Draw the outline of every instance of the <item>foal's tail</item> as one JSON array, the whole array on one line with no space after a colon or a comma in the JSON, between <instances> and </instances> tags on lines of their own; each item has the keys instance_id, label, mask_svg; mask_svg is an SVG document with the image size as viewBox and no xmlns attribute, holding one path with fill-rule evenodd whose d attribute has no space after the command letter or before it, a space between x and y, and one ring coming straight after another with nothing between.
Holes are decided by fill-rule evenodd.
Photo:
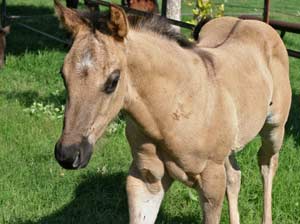
<instances>
[{"instance_id":1,"label":"foal's tail","mask_svg":"<svg viewBox=\"0 0 300 224\"><path fill-rule=\"evenodd\" d=\"M201 19L199 23L198 23L194 29L193 34L193 36L194 40L198 41L199 37L199 34L203 26L212 19L209 15L208 17L202 18Z\"/></svg>"}]
</instances>

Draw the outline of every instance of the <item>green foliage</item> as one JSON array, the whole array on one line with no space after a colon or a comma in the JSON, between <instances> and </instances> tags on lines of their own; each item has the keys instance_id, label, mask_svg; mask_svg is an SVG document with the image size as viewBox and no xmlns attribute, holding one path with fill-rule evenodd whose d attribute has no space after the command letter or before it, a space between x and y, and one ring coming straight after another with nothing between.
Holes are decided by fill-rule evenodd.
<instances>
[{"instance_id":1,"label":"green foliage","mask_svg":"<svg viewBox=\"0 0 300 224\"><path fill-rule=\"evenodd\" d=\"M109 135L111 135L122 132L125 129L126 123L124 120L125 119L120 118L120 116L119 116L112 122L111 122L106 130L106 134Z\"/></svg>"},{"instance_id":2,"label":"green foliage","mask_svg":"<svg viewBox=\"0 0 300 224\"><path fill-rule=\"evenodd\" d=\"M52 119L59 119L63 117L64 110L64 106L62 104L61 107L55 107L54 104L48 104L44 105L41 101L41 103L37 102L35 102L28 108L24 109L24 111L30 113L28 114L34 115L39 117L43 115L49 116L51 120Z\"/></svg>"},{"instance_id":3,"label":"green foliage","mask_svg":"<svg viewBox=\"0 0 300 224\"><path fill-rule=\"evenodd\" d=\"M34 101L30 107L24 109L23 111L28 113L31 115L39 117L42 116L46 116L53 120L54 119L60 119L62 118L64 113L65 107L64 105L57 105L54 103L48 103L38 102ZM57 90L50 94L54 97L59 97L60 94L61 93Z\"/></svg>"},{"instance_id":4,"label":"green foliage","mask_svg":"<svg viewBox=\"0 0 300 224\"><path fill-rule=\"evenodd\" d=\"M204 1L202 0L196 0L194 8L192 9L193 17L192 19L187 22L195 25L203 18L211 17L212 18L220 17L224 15L224 3L220 4L214 3L213 0ZM192 6L194 0L190 0L186 3L191 6Z\"/></svg>"}]
</instances>

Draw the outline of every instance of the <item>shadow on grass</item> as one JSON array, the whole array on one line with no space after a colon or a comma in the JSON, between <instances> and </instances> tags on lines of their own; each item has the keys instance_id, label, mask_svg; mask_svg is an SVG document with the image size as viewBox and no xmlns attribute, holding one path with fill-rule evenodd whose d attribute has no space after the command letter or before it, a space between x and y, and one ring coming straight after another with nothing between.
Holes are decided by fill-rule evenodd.
<instances>
[{"instance_id":1,"label":"shadow on grass","mask_svg":"<svg viewBox=\"0 0 300 224\"><path fill-rule=\"evenodd\" d=\"M292 99L292 103L290 111L288 120L286 126L286 134L288 135L292 135L294 138L297 145L300 145L300 140L299 142L300 136L300 95L294 94L293 93Z\"/></svg>"},{"instance_id":2,"label":"shadow on grass","mask_svg":"<svg viewBox=\"0 0 300 224\"><path fill-rule=\"evenodd\" d=\"M33 52L46 49L49 50L57 50L66 51L64 44L29 30L19 25L21 23L28 25L43 32L45 32L61 39L66 40L66 33L59 28L59 24L57 19L54 15L54 11L51 7L23 5L11 6L8 3L7 10L7 15L26 16L32 16L31 18L27 18L7 20L6 23L11 25L11 33L7 37L7 47L6 54L20 55L24 54L26 51Z\"/></svg>"},{"instance_id":3,"label":"shadow on grass","mask_svg":"<svg viewBox=\"0 0 300 224\"><path fill-rule=\"evenodd\" d=\"M105 224L114 223L128 223L128 215L127 202L125 188L125 184L126 174L122 173L116 173L111 175L98 175L88 176L76 189L74 193L74 199L56 212L42 218L38 222L28 221L22 223L25 224L50 224L65 223L63 224L74 223L78 224L97 223Z\"/></svg>"},{"instance_id":4,"label":"shadow on grass","mask_svg":"<svg viewBox=\"0 0 300 224\"><path fill-rule=\"evenodd\" d=\"M52 214L46 216L35 222L29 220L21 223L24 224L55 224L60 223L69 224L88 224L86 223L101 224L124 224L129 222L127 199L125 188L126 174L120 172L110 175L96 175L88 176L76 189L74 193L74 200L73 200L57 211ZM177 217L173 218L168 216L161 212L156 222L156 223L185 224L196 223L194 217Z\"/></svg>"},{"instance_id":5,"label":"shadow on grass","mask_svg":"<svg viewBox=\"0 0 300 224\"><path fill-rule=\"evenodd\" d=\"M27 91L13 91L9 92L5 91L0 91L0 96L4 96L7 100L18 101L21 105L25 107L29 107L35 102L39 103L43 103L44 105L48 104L52 104L56 107L60 107L61 105L65 105L66 94L64 90L57 93L52 93L49 95L44 97L39 95L40 94L36 91L29 90Z\"/></svg>"},{"instance_id":6,"label":"shadow on grass","mask_svg":"<svg viewBox=\"0 0 300 224\"><path fill-rule=\"evenodd\" d=\"M157 219L155 223L160 224L158 223L169 224L197 224L202 223L200 219L199 221L196 217L190 216L172 217L171 217L163 212L164 211L160 211L160 212Z\"/></svg>"}]
</instances>

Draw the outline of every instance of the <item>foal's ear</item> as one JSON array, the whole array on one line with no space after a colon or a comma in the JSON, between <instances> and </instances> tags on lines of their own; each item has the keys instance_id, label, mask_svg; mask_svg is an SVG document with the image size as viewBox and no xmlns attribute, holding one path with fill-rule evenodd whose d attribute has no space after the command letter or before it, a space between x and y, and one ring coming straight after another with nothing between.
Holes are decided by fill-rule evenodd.
<instances>
[{"instance_id":1,"label":"foal's ear","mask_svg":"<svg viewBox=\"0 0 300 224\"><path fill-rule=\"evenodd\" d=\"M115 37L120 40L123 40L126 36L128 32L128 21L125 12L121 7L117 6L118 5L111 4L110 9L110 21L108 22L108 26L110 30Z\"/></svg>"},{"instance_id":2,"label":"foal's ear","mask_svg":"<svg viewBox=\"0 0 300 224\"><path fill-rule=\"evenodd\" d=\"M75 36L79 31L79 30L90 27L88 21L81 16L78 12L72 9L66 7L61 4L59 0L54 0L54 3L55 11L58 17L64 28L65 28Z\"/></svg>"}]
</instances>

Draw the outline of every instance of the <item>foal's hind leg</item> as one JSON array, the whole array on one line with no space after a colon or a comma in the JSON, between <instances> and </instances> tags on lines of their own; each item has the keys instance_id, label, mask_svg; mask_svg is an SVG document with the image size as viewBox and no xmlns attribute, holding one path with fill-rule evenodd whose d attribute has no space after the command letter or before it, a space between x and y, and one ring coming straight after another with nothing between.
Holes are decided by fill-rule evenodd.
<instances>
[{"instance_id":1,"label":"foal's hind leg","mask_svg":"<svg viewBox=\"0 0 300 224\"><path fill-rule=\"evenodd\" d=\"M275 175L278 165L279 151L282 145L284 133L284 125L282 124L278 126L273 124L266 123L262 130L260 134L262 138L262 145L258 153L258 161L260 168L261 174L263 179L264 195L264 203L263 224L272 224L272 186L273 178Z\"/></svg>"},{"instance_id":2,"label":"foal's hind leg","mask_svg":"<svg viewBox=\"0 0 300 224\"><path fill-rule=\"evenodd\" d=\"M269 65L270 71L272 75L273 85L272 100L269 109L269 113L264 125L260 133L262 140L262 145L258 153L258 161L263 181L264 193L264 205L263 224L272 224L272 213L271 209L272 203L272 182L278 166L278 162L279 152L282 145L284 134L284 128L289 112L291 100L291 91L289 77L288 60L285 53L283 53L285 50L283 43L278 43L276 47L272 49L274 57L270 58Z\"/></svg>"},{"instance_id":3,"label":"foal's hind leg","mask_svg":"<svg viewBox=\"0 0 300 224\"><path fill-rule=\"evenodd\" d=\"M239 219L238 202L238 197L240 189L241 181L241 172L236 160L234 154L232 154L225 160L226 176L227 181L226 184L226 191L229 205L230 221L231 224L238 224L240 223Z\"/></svg>"}]
</instances>

